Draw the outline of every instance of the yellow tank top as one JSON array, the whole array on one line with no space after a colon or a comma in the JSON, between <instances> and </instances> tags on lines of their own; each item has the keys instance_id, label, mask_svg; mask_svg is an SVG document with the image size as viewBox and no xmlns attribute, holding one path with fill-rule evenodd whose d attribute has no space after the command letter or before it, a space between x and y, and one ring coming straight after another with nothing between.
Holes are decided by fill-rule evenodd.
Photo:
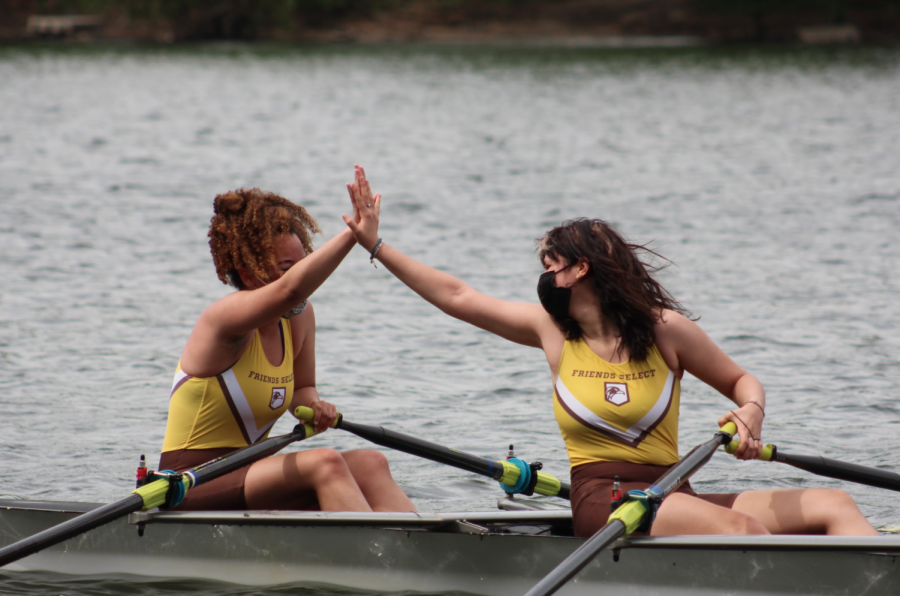
<instances>
[{"instance_id":1,"label":"yellow tank top","mask_svg":"<svg viewBox=\"0 0 900 596\"><path fill-rule=\"evenodd\" d=\"M282 320L279 324L281 330L284 358L280 366L273 366L267 359L257 331L249 349L231 368L214 377L201 378L189 376L182 371L179 362L174 379L162 452L185 449L241 448L265 438L276 421L288 408L294 392L293 353L291 327Z\"/></svg>"},{"instance_id":2,"label":"yellow tank top","mask_svg":"<svg viewBox=\"0 0 900 596\"><path fill-rule=\"evenodd\" d=\"M610 363L600 358L581 340L565 342L560 361L554 395L554 412L567 448L571 466L600 461L616 461L667 466L678 461L678 422L680 391L680 381L668 367L657 347L653 346L646 361L639 363L630 361L619 364Z\"/></svg>"}]
</instances>

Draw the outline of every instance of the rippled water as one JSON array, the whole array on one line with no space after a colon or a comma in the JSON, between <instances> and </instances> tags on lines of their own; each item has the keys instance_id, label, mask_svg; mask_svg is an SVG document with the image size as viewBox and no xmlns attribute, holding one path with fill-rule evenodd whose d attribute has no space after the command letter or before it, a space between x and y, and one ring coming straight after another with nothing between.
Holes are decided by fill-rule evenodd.
<instances>
[{"instance_id":1,"label":"rippled water","mask_svg":"<svg viewBox=\"0 0 900 596\"><path fill-rule=\"evenodd\" d=\"M275 190L307 206L330 238L342 228L340 214L349 210L343 185L360 162L384 200L382 234L387 242L498 297L534 302L538 267L532 240L570 216L603 217L676 262L661 278L700 318L707 332L768 387L766 439L788 450L900 470L900 274L900 50L872 48L843 50L759 49L630 50L395 47L294 47L228 45L161 49L82 47L6 47L0 52L0 496L108 502L128 493L139 454L157 455L164 431L169 389L177 357L200 310L229 290L216 280L205 238L214 194L243 185ZM355 421L379 424L482 455L501 458L512 441L523 458L544 461L546 470L567 478L567 456L552 417L550 380L542 355L453 321L419 299L356 248L316 296L319 392ZM824 480L779 464L740 463L720 454L695 477L695 485L710 492L770 487L840 486L850 491L876 526L900 525L894 497L885 491ZM397 479L423 510L492 509L499 492L492 482L397 453L388 453ZM3 591L16 594L249 593L243 587L2 575ZM710 436L729 402L690 377L683 385L682 451ZM363 441L335 432L315 439L316 446L359 447Z\"/></svg>"}]
</instances>

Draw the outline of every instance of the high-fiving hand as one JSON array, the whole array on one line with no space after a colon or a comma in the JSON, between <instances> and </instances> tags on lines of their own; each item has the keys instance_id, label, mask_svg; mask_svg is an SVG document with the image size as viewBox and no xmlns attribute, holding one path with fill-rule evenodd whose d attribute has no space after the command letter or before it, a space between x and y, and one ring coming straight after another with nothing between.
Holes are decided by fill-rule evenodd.
<instances>
[{"instance_id":1,"label":"high-fiving hand","mask_svg":"<svg viewBox=\"0 0 900 596\"><path fill-rule=\"evenodd\" d=\"M369 183L366 178L364 170L361 166L355 165L355 178L353 182L346 185L350 195L353 212L353 217L344 215L343 219L350 229L358 243L370 253L378 240L378 232L381 195L377 194L373 195Z\"/></svg>"}]
</instances>

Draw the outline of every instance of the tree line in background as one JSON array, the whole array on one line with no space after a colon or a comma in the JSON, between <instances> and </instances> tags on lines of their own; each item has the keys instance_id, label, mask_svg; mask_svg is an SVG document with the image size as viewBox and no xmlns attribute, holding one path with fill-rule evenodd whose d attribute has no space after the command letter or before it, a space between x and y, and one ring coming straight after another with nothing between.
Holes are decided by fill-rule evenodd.
<instances>
[{"instance_id":1,"label":"tree line in background","mask_svg":"<svg viewBox=\"0 0 900 596\"><path fill-rule=\"evenodd\" d=\"M454 15L452 22L458 26L478 20L536 18L549 14L567 16L574 26L582 26L590 22L592 14L596 19L607 18L615 11L661 11L673 6L695 15L719 14L726 18L742 17L750 20L757 29L755 37L766 38L766 21L785 13L802 14L820 24L845 22L856 11L865 10L867 15L886 15L900 26L900 0L223 0L0 0L0 20L22 19L30 15L58 15L87 14L102 15L108 21L143 23L146 28L164 23L174 30L177 39L243 39L292 38L298 31L332 26L343 21L367 19L386 14L408 14L417 6L419 15L438 21L444 16Z\"/></svg>"}]
</instances>

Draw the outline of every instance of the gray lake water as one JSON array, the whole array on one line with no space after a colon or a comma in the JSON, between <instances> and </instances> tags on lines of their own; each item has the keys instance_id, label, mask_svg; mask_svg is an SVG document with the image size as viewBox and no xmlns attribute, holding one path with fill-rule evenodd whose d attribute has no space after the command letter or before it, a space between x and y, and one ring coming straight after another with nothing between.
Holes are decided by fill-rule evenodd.
<instances>
[{"instance_id":1,"label":"gray lake water","mask_svg":"<svg viewBox=\"0 0 900 596\"><path fill-rule=\"evenodd\" d=\"M383 194L382 235L387 242L500 298L535 302L538 266L533 240L566 218L601 217L676 262L660 277L724 349L766 385L769 404L763 439L792 452L815 454L900 471L900 50L888 48L823 49L769 48L646 50L394 46L306 47L221 45L166 48L30 46L0 48L0 497L106 502L128 494L140 453L155 463L163 437L172 372L200 310L229 291L215 276L205 237L214 195L232 188L258 186L306 205L329 237L342 230L353 163L365 164L374 189ZM451 320L420 299L356 248L316 295L319 393L353 420L388 427L484 456L502 458L510 442L524 459L544 461L546 471L568 479L567 457L552 415L549 373L541 354ZM720 453L692 481L699 490L721 492L756 488L838 486L850 491L874 525L884 529L900 525L895 497L886 491L823 479L777 464L738 462ZM494 482L391 451L393 474L422 510L493 509L500 492ZM234 585L0 573L0 592L7 594L261 594ZM682 385L681 452L708 438L731 402L689 376ZM343 449L367 446L354 436L331 431L313 444ZM327 593L289 585L263 593ZM293 425L284 418L273 432L287 432Z\"/></svg>"}]
</instances>

